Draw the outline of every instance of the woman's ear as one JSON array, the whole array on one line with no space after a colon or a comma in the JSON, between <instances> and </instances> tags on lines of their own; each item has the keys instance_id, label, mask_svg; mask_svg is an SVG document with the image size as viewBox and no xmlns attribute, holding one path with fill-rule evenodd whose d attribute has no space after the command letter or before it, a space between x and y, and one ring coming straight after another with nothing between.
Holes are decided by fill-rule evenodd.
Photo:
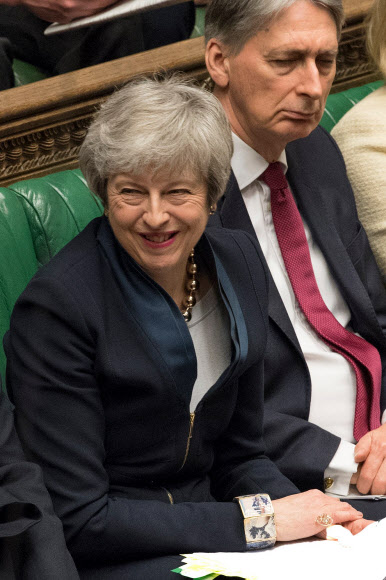
<instances>
[{"instance_id":1,"label":"woman's ear","mask_svg":"<svg viewBox=\"0 0 386 580\"><path fill-rule=\"evenodd\" d=\"M217 39L213 38L207 43L205 56L206 64L209 73L215 84L223 89L227 87L229 82L228 65L228 60L223 46Z\"/></svg>"}]
</instances>

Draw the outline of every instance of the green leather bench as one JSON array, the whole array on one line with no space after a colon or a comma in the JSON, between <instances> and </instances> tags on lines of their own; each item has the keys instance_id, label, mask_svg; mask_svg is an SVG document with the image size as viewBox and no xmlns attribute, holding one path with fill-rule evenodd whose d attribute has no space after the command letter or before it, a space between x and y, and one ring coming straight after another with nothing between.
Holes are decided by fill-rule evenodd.
<instances>
[{"instance_id":1,"label":"green leather bench","mask_svg":"<svg viewBox=\"0 0 386 580\"><path fill-rule=\"evenodd\" d=\"M5 188L0 188L0 338L2 344L2 338L9 326L10 315L16 300L38 268L45 263L86 226L88 222L102 213L102 204L89 190L79 169L49 175L44 177L19 182ZM359 100L380 86L381 81L329 96L326 111L320 124L330 131L337 121ZM0 373L4 378L5 368L5 356L1 343L0 350Z\"/></svg>"}]
</instances>

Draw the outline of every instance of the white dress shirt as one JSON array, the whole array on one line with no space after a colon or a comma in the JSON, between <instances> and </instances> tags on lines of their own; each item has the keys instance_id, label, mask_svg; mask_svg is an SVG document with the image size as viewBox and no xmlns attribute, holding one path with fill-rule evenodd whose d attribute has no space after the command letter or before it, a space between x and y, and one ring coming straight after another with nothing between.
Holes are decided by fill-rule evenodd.
<instances>
[{"instance_id":1,"label":"white dress shirt","mask_svg":"<svg viewBox=\"0 0 386 580\"><path fill-rule=\"evenodd\" d=\"M330 491L339 495L348 495L351 476L358 469L354 459L355 442L353 435L356 393L356 379L352 365L342 356L332 351L314 331L303 314L295 297L285 267L273 224L270 203L270 188L259 178L268 166L268 162L238 137L233 134L234 152L232 160L232 167L258 239L270 270L294 329L310 372L312 388L309 421L341 438L341 442L336 453L325 472L325 476L335 480ZM337 286L321 251L313 239L308 226L303 221L316 280L321 294L328 308L342 325L349 330L350 311ZM284 150L279 159L285 173L287 170L286 155ZM386 419L386 411L382 419Z\"/></svg>"}]
</instances>

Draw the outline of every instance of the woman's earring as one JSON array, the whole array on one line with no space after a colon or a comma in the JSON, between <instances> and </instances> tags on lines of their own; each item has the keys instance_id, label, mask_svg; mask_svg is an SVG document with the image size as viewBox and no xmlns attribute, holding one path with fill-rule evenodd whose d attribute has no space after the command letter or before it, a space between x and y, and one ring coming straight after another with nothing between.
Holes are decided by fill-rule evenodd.
<instances>
[{"instance_id":1,"label":"woman's earring","mask_svg":"<svg viewBox=\"0 0 386 580\"><path fill-rule=\"evenodd\" d=\"M214 215L216 210L216 206L217 205L213 204L210 206L210 210L209 215Z\"/></svg>"}]
</instances>

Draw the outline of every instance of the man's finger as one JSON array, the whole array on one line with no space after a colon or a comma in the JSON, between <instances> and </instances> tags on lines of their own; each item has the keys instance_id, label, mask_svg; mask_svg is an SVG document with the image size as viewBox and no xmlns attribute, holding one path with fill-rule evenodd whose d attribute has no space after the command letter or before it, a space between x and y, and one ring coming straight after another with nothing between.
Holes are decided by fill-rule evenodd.
<instances>
[{"instance_id":1,"label":"man's finger","mask_svg":"<svg viewBox=\"0 0 386 580\"><path fill-rule=\"evenodd\" d=\"M371 493L374 495L386 495L386 460L384 460L381 465L373 481L371 488Z\"/></svg>"},{"instance_id":2,"label":"man's finger","mask_svg":"<svg viewBox=\"0 0 386 580\"><path fill-rule=\"evenodd\" d=\"M355 448L354 454L354 458L357 463L361 463L366 460L371 450L372 438L372 434L373 433L369 432L360 439Z\"/></svg>"},{"instance_id":3,"label":"man's finger","mask_svg":"<svg viewBox=\"0 0 386 580\"><path fill-rule=\"evenodd\" d=\"M368 494L372 487L373 483L384 460L383 454L373 451L362 465L358 479L356 485L359 492L364 494Z\"/></svg>"}]
</instances>

